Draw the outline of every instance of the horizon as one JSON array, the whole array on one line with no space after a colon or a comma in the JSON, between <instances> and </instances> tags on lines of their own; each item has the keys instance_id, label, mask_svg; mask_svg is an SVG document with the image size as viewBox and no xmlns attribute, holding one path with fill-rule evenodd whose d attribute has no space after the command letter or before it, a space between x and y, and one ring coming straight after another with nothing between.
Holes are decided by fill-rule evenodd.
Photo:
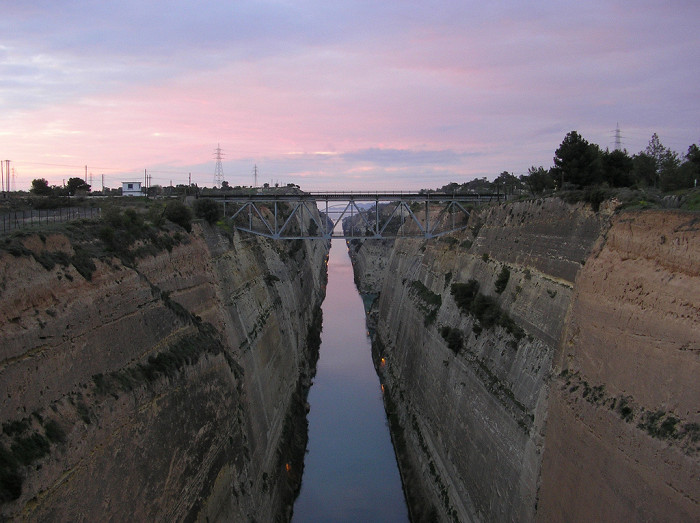
<instances>
[{"instance_id":1,"label":"horizon","mask_svg":"<svg viewBox=\"0 0 700 523\"><path fill-rule=\"evenodd\" d=\"M377 6L361 2L264 2L212 3L197 9L185 2L162 4L128 1L113 7L96 1L80 5L4 5L0 51L0 109L4 121L0 134L0 160L11 159L17 190L28 190L34 178L45 178L53 186L71 177L92 178L92 186L118 187L122 181L142 180L145 169L154 185L187 184L189 174L200 187L214 185L217 145L222 148L224 179L231 185L252 186L257 165L258 185L295 183L307 191L340 189L355 190L430 189L480 178L495 179L503 170L519 176L532 166L552 167L554 153L568 132L575 130L589 142L613 150L619 124L622 145L631 155L644 150L653 133L681 156L700 138L700 103L694 89L700 82L700 39L694 24L700 17L700 4L680 0L661 6L654 2L540 2L525 7L516 2L496 5L446 1L438 9L415 2Z\"/></svg>"}]
</instances>

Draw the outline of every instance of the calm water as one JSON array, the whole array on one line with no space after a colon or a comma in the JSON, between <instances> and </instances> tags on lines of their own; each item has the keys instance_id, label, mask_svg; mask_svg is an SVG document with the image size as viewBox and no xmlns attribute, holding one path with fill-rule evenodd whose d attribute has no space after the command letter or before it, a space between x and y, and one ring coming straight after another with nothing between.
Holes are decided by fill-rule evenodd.
<instances>
[{"instance_id":1,"label":"calm water","mask_svg":"<svg viewBox=\"0 0 700 523\"><path fill-rule=\"evenodd\" d=\"M367 335L362 300L354 285L352 268L345 242L341 240L333 240L329 262L327 294L323 306L323 330L316 378L309 394L309 441L300 495L295 503L293 521L297 523L326 521L369 522L406 522L408 516L382 401L379 381L372 364L370 342Z\"/></svg>"}]
</instances>

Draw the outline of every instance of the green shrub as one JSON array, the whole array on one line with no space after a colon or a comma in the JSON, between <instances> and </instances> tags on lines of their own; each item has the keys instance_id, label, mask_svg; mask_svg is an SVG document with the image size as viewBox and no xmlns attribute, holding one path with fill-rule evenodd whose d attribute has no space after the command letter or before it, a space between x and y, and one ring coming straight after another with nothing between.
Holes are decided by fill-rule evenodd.
<instances>
[{"instance_id":1,"label":"green shrub","mask_svg":"<svg viewBox=\"0 0 700 523\"><path fill-rule=\"evenodd\" d=\"M447 342L448 348L452 350L455 354L459 353L463 346L463 337L462 333L460 329L454 328L447 326L443 326L440 331L442 337Z\"/></svg>"},{"instance_id":2,"label":"green shrub","mask_svg":"<svg viewBox=\"0 0 700 523\"><path fill-rule=\"evenodd\" d=\"M4 433L9 436L20 435L30 428L30 421L28 418L24 418L20 420L14 420L3 423L2 428Z\"/></svg>"},{"instance_id":3,"label":"green shrub","mask_svg":"<svg viewBox=\"0 0 700 523\"><path fill-rule=\"evenodd\" d=\"M504 265L495 283L495 289L496 293L501 294L505 289L509 280L510 275L510 271L508 267Z\"/></svg>"},{"instance_id":4,"label":"green shrub","mask_svg":"<svg viewBox=\"0 0 700 523\"><path fill-rule=\"evenodd\" d=\"M0 504L14 500L20 497L22 489L22 478L18 472L18 464L12 452L9 451L0 443Z\"/></svg>"},{"instance_id":5,"label":"green shrub","mask_svg":"<svg viewBox=\"0 0 700 523\"><path fill-rule=\"evenodd\" d=\"M408 286L414 294L422 302L418 305L425 314L424 325L427 327L433 324L436 319L438 311L442 304L442 300L441 295L434 293L419 280L415 280Z\"/></svg>"},{"instance_id":6,"label":"green shrub","mask_svg":"<svg viewBox=\"0 0 700 523\"><path fill-rule=\"evenodd\" d=\"M692 423L687 423L683 425L683 429L688 436L690 440L694 443L700 440L700 424L694 422L690 422Z\"/></svg>"},{"instance_id":7,"label":"green shrub","mask_svg":"<svg viewBox=\"0 0 700 523\"><path fill-rule=\"evenodd\" d=\"M90 281L93 273L96 269L96 266L92 257L85 249L80 246L75 246L75 254L71 260L71 262L75 268L86 280Z\"/></svg>"},{"instance_id":8,"label":"green shrub","mask_svg":"<svg viewBox=\"0 0 700 523\"><path fill-rule=\"evenodd\" d=\"M416 291L417 296L428 305L440 307L442 303L441 295L435 293L425 286L422 282L418 280L414 280L410 285L411 288Z\"/></svg>"},{"instance_id":9,"label":"green shrub","mask_svg":"<svg viewBox=\"0 0 700 523\"><path fill-rule=\"evenodd\" d=\"M516 339L516 345L521 339L525 337L525 331L504 311L493 297L484 295L479 292L479 284L475 279L471 279L466 283L454 283L451 287L451 292L460 311L464 314L472 315L479 322L474 324L472 331L478 335L484 328L489 329L497 325L502 327Z\"/></svg>"},{"instance_id":10,"label":"green shrub","mask_svg":"<svg viewBox=\"0 0 700 523\"><path fill-rule=\"evenodd\" d=\"M584 201L590 203L593 211L598 212L601 204L608 196L607 192L605 189L598 187L589 187L585 189L584 197Z\"/></svg>"},{"instance_id":11,"label":"green shrub","mask_svg":"<svg viewBox=\"0 0 700 523\"><path fill-rule=\"evenodd\" d=\"M37 432L29 436L16 438L11 447L12 452L18 462L24 465L29 465L34 461L48 454L50 446L48 439Z\"/></svg>"},{"instance_id":12,"label":"green shrub","mask_svg":"<svg viewBox=\"0 0 700 523\"><path fill-rule=\"evenodd\" d=\"M469 314L471 310L471 305L479 289L479 283L475 279L471 279L466 283L453 283L451 286L451 292L459 309L465 314Z\"/></svg>"},{"instance_id":13,"label":"green shrub","mask_svg":"<svg viewBox=\"0 0 700 523\"><path fill-rule=\"evenodd\" d=\"M186 231L191 232L191 228L192 212L185 204L179 201L171 201L166 206L164 213L165 218L178 225L184 228Z\"/></svg>"},{"instance_id":14,"label":"green shrub","mask_svg":"<svg viewBox=\"0 0 700 523\"><path fill-rule=\"evenodd\" d=\"M670 415L666 415L666 412L662 410L658 410L654 412L646 412L642 420L638 425L639 428L646 430L649 435L660 439L677 438L676 427L680 420L674 416Z\"/></svg>"},{"instance_id":15,"label":"green shrub","mask_svg":"<svg viewBox=\"0 0 700 523\"><path fill-rule=\"evenodd\" d=\"M209 199L198 199L194 204L194 213L197 218L202 218L212 225L217 222L221 218L223 214L221 205L216 201Z\"/></svg>"},{"instance_id":16,"label":"green shrub","mask_svg":"<svg viewBox=\"0 0 700 523\"><path fill-rule=\"evenodd\" d=\"M44 429L46 436L51 442L56 443L63 443L65 440L65 434L63 430L58 423L54 420L48 420L44 425Z\"/></svg>"},{"instance_id":17,"label":"green shrub","mask_svg":"<svg viewBox=\"0 0 700 523\"><path fill-rule=\"evenodd\" d=\"M622 396L617 403L616 409L620 416L624 421L632 421L634 417L634 412L632 407L630 406L628 398Z\"/></svg>"},{"instance_id":18,"label":"green shrub","mask_svg":"<svg viewBox=\"0 0 700 523\"><path fill-rule=\"evenodd\" d=\"M446 243L450 249L459 244L459 240L458 239L451 236L441 236L438 241L442 243Z\"/></svg>"},{"instance_id":19,"label":"green shrub","mask_svg":"<svg viewBox=\"0 0 700 523\"><path fill-rule=\"evenodd\" d=\"M483 327L490 328L497 324L498 321L501 314L500 308L495 299L490 296L478 293L472 302L471 311L474 316L478 319Z\"/></svg>"}]
</instances>

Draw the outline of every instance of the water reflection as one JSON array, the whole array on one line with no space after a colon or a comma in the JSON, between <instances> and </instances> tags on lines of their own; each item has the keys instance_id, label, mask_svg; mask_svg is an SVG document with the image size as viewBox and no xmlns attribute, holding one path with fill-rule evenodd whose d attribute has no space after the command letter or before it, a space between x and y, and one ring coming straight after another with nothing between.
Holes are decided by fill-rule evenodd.
<instances>
[{"instance_id":1,"label":"water reflection","mask_svg":"<svg viewBox=\"0 0 700 523\"><path fill-rule=\"evenodd\" d=\"M337 521L370 521L401 522L409 520L382 403L380 386L371 361L370 344L366 331L363 304L354 284L351 264L344 240L333 240L328 270L329 274L326 298L323 304L323 332L316 379L309 395L309 449L306 457L301 492L295 504L293 521L298 522Z\"/></svg>"}]
</instances>

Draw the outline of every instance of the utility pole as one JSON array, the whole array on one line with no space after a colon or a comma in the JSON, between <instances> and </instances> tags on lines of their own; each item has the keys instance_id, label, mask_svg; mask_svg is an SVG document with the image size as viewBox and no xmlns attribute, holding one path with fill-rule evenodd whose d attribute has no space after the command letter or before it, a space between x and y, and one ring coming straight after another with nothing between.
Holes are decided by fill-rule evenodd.
<instances>
[{"instance_id":1,"label":"utility pole","mask_svg":"<svg viewBox=\"0 0 700 523\"><path fill-rule=\"evenodd\" d=\"M10 192L10 160L5 160L5 176L4 185L5 191Z\"/></svg>"},{"instance_id":2,"label":"utility pole","mask_svg":"<svg viewBox=\"0 0 700 523\"><path fill-rule=\"evenodd\" d=\"M86 165L85 164L84 169L85 169L84 180L87 185L88 182L88 166Z\"/></svg>"},{"instance_id":3,"label":"utility pole","mask_svg":"<svg viewBox=\"0 0 700 523\"><path fill-rule=\"evenodd\" d=\"M255 163L254 170L254 187L257 187L258 185L257 179L258 175L257 165Z\"/></svg>"}]
</instances>

